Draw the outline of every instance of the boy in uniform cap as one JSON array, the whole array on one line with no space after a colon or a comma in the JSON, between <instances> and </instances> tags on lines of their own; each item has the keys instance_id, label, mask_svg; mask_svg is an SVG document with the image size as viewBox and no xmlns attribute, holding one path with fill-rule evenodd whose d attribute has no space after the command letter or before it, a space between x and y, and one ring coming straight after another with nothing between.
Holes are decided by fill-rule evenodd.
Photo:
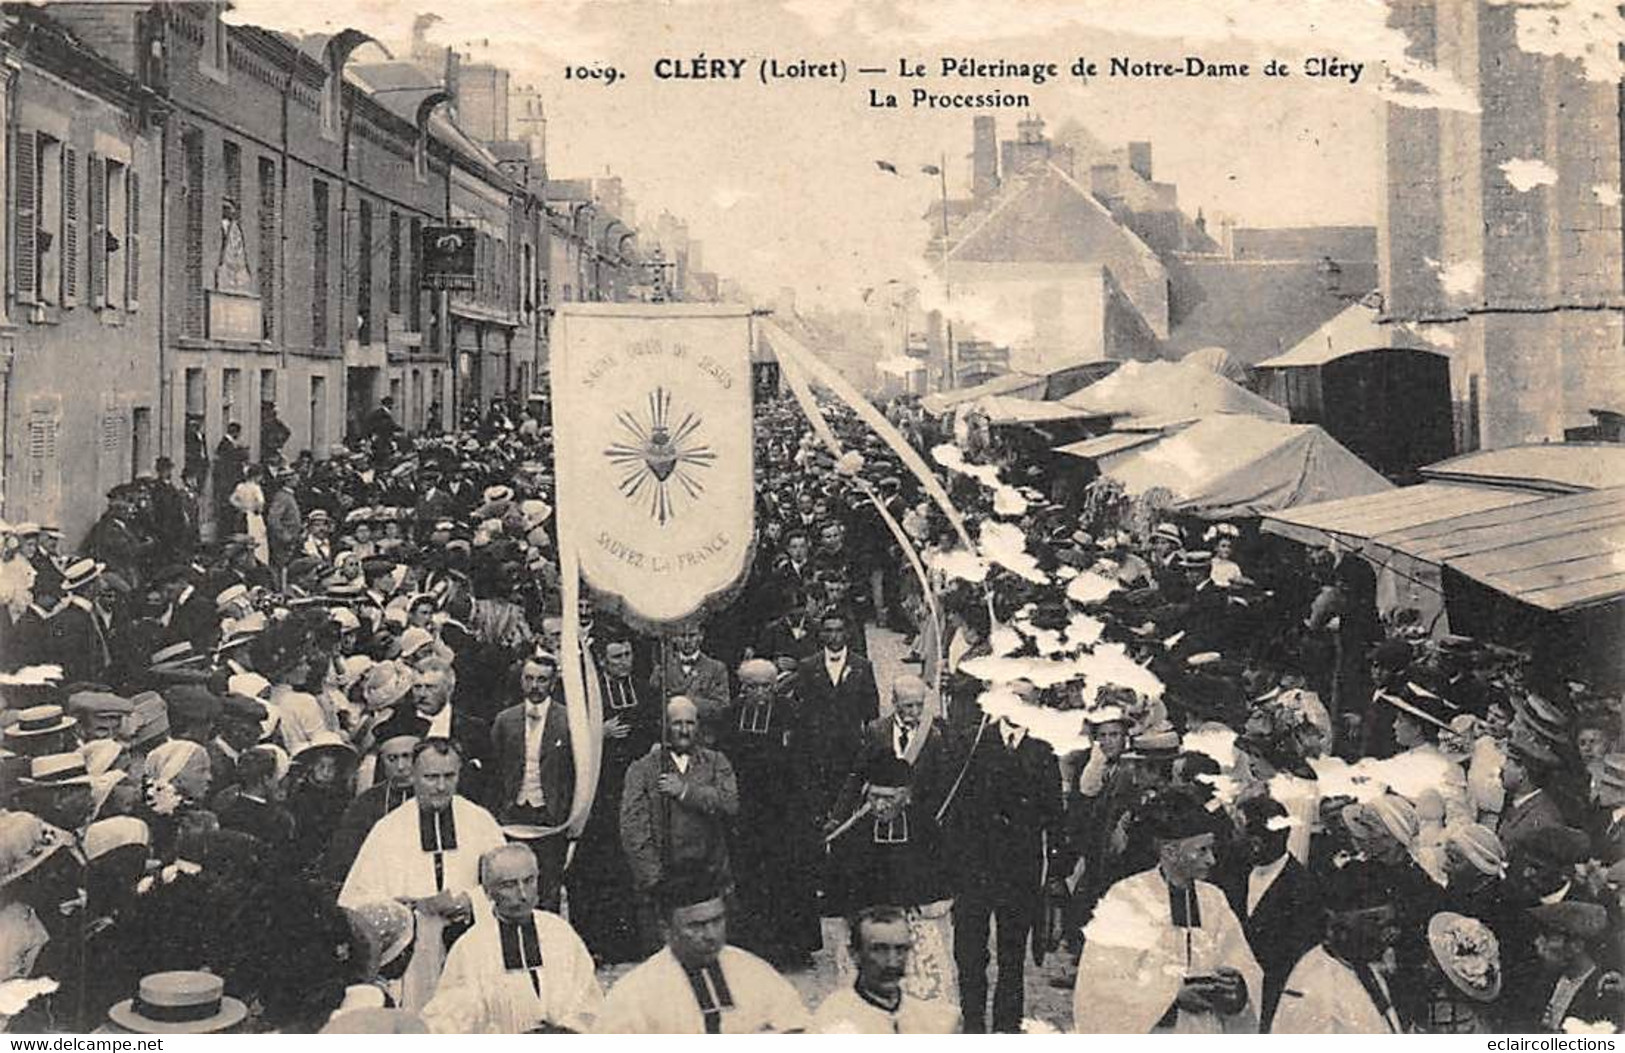
<instances>
[{"instance_id":1,"label":"boy in uniform cap","mask_svg":"<svg viewBox=\"0 0 1625 1053\"><path fill-rule=\"evenodd\" d=\"M660 885L658 905L666 946L619 980L608 994L595 1029L600 1034L743 1034L803 1032L810 1021L797 990L760 958L726 943L727 911L722 890L711 873L681 870L669 874Z\"/></svg>"},{"instance_id":2,"label":"boy in uniform cap","mask_svg":"<svg viewBox=\"0 0 1625 1053\"><path fill-rule=\"evenodd\" d=\"M1215 863L1216 824L1212 815L1191 795L1171 791L1155 800L1148 813L1158 856L1157 867L1115 883L1103 896L1087 929L1074 998L1074 1025L1083 1033L1256 1033L1263 974L1221 889L1205 881Z\"/></svg>"}]
</instances>

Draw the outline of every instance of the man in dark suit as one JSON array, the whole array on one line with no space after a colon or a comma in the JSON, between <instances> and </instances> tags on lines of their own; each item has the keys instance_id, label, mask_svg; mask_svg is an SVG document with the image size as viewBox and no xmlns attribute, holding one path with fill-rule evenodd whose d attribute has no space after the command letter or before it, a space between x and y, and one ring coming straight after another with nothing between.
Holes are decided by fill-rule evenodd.
<instances>
[{"instance_id":1,"label":"man in dark suit","mask_svg":"<svg viewBox=\"0 0 1625 1053\"><path fill-rule=\"evenodd\" d=\"M729 725L730 696L727 667L720 661L703 652L704 627L696 622L676 634L666 656L664 669L657 667L650 678L650 686L660 705L677 696L688 698L699 711L701 744L712 747Z\"/></svg>"},{"instance_id":2,"label":"man in dark suit","mask_svg":"<svg viewBox=\"0 0 1625 1053\"><path fill-rule=\"evenodd\" d=\"M783 600L783 614L769 622L764 628L753 649L753 656L773 661L781 671L793 672L802 660L814 655L820 646L815 621L809 617L808 603L804 594L798 591L786 594Z\"/></svg>"},{"instance_id":3,"label":"man in dark suit","mask_svg":"<svg viewBox=\"0 0 1625 1053\"><path fill-rule=\"evenodd\" d=\"M1266 796L1246 800L1240 810L1247 868L1238 868L1222 886L1263 973L1259 1032L1267 1032L1288 976L1303 954L1320 942L1323 895L1315 876L1287 852L1287 812L1280 803Z\"/></svg>"},{"instance_id":4,"label":"man in dark suit","mask_svg":"<svg viewBox=\"0 0 1625 1053\"><path fill-rule=\"evenodd\" d=\"M558 675L558 659L540 650L526 660L521 671L522 702L501 711L491 724L492 783L490 797L493 813L505 826L552 827L562 825L569 817L576 776L566 710L553 697ZM568 839L563 833L528 839L539 866L540 900L545 909L557 912Z\"/></svg>"},{"instance_id":5,"label":"man in dark suit","mask_svg":"<svg viewBox=\"0 0 1625 1053\"><path fill-rule=\"evenodd\" d=\"M989 923L995 924L997 978L993 998L992 1030L999 1032L1019 1032L1024 1009L1023 962L1030 931L1039 919L1044 892L1064 889L1061 879L1067 861L1062 847L1060 782L1057 762L1051 747L1004 719L988 723L973 743L956 796L949 801L944 821L949 868L954 884L954 948L966 1034L987 1031Z\"/></svg>"},{"instance_id":6,"label":"man in dark suit","mask_svg":"<svg viewBox=\"0 0 1625 1053\"><path fill-rule=\"evenodd\" d=\"M819 630L822 650L801 662L796 675L796 688L808 734L807 755L811 781L809 787L815 814L827 814L856 757L863 725L879 716L878 693L872 668L867 660L852 653L848 645L850 624L844 615L831 611L820 617Z\"/></svg>"},{"instance_id":7,"label":"man in dark suit","mask_svg":"<svg viewBox=\"0 0 1625 1053\"><path fill-rule=\"evenodd\" d=\"M1508 742L1507 757L1502 766L1501 781L1507 799L1496 830L1501 843L1510 851L1541 828L1566 826L1556 799L1545 788L1560 763L1555 751L1530 733L1519 730Z\"/></svg>"},{"instance_id":8,"label":"man in dark suit","mask_svg":"<svg viewBox=\"0 0 1625 1053\"><path fill-rule=\"evenodd\" d=\"M603 664L597 672L605 722L597 797L566 877L570 893L571 923L595 956L612 963L634 961L638 955L635 903L631 872L620 847L620 813L627 770L631 763L648 752L661 739L661 708L640 678L634 676L635 653L632 641L624 635L610 635L603 644Z\"/></svg>"},{"instance_id":9,"label":"man in dark suit","mask_svg":"<svg viewBox=\"0 0 1625 1053\"><path fill-rule=\"evenodd\" d=\"M254 748L243 753L237 764L238 785L228 788L225 801L217 800L215 805L221 827L251 835L269 849L279 851L290 847L295 837L295 822L292 814L275 799L277 760L269 749Z\"/></svg>"},{"instance_id":10,"label":"man in dark suit","mask_svg":"<svg viewBox=\"0 0 1625 1053\"><path fill-rule=\"evenodd\" d=\"M459 779L460 792L470 800L483 802L492 790L489 757L491 742L490 726L485 720L449 703L456 691L456 676L451 662L437 656L419 661L417 678L412 690L413 713L429 724L424 738L450 738L458 744L463 761Z\"/></svg>"}]
</instances>

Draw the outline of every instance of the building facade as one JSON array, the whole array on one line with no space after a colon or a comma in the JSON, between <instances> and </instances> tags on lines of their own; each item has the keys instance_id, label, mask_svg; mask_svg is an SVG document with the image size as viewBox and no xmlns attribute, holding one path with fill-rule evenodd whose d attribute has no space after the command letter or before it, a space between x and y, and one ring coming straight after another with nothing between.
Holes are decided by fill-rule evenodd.
<instances>
[{"instance_id":1,"label":"building facade","mask_svg":"<svg viewBox=\"0 0 1625 1053\"><path fill-rule=\"evenodd\" d=\"M160 144L166 108L153 92L37 11L21 6L5 10L0 45L5 62L0 114L6 115L4 224L5 296L0 316L1 516L60 527L77 546L101 511L106 490L151 469L160 449L161 377L156 357L163 294L160 285Z\"/></svg>"}]
</instances>

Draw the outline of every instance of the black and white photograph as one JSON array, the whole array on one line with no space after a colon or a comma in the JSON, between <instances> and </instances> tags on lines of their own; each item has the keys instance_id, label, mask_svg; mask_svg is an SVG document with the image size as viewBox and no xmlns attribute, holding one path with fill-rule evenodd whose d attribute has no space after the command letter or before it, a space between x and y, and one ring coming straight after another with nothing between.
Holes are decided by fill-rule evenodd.
<instances>
[{"instance_id":1,"label":"black and white photograph","mask_svg":"<svg viewBox=\"0 0 1625 1053\"><path fill-rule=\"evenodd\" d=\"M0 1021L7 1042L98 1035L104 1049L157 1050L175 1035L877 1034L1476 1035L1475 1048L1611 1050L1625 1009L1625 9L1608 0L40 0L0 3Z\"/></svg>"}]
</instances>

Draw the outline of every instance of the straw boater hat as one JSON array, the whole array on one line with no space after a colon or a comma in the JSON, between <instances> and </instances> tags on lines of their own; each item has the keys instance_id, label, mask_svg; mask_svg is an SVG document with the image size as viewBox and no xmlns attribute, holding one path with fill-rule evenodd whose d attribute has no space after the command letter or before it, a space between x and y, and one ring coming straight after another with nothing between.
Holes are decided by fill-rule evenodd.
<instances>
[{"instance_id":1,"label":"straw boater hat","mask_svg":"<svg viewBox=\"0 0 1625 1053\"><path fill-rule=\"evenodd\" d=\"M67 592L76 591L101 575L105 569L105 565L89 559L82 559L68 566L64 574L60 587Z\"/></svg>"},{"instance_id":2,"label":"straw boater hat","mask_svg":"<svg viewBox=\"0 0 1625 1053\"><path fill-rule=\"evenodd\" d=\"M83 754L76 751L69 753L50 754L31 758L29 775L18 779L19 785L41 788L77 786L89 786L92 780Z\"/></svg>"},{"instance_id":3,"label":"straw boater hat","mask_svg":"<svg viewBox=\"0 0 1625 1053\"><path fill-rule=\"evenodd\" d=\"M42 705L19 710L17 714L18 720L4 728L4 737L8 739L18 739L36 737L57 733L75 726L76 721L65 715L62 707L55 705Z\"/></svg>"},{"instance_id":4,"label":"straw boater hat","mask_svg":"<svg viewBox=\"0 0 1625 1053\"><path fill-rule=\"evenodd\" d=\"M1460 991L1477 1002L1491 1002L1500 994L1502 981L1498 940L1493 933L1482 921L1451 912L1440 912L1430 919L1427 933L1429 945L1433 956L1443 974Z\"/></svg>"},{"instance_id":5,"label":"straw boater hat","mask_svg":"<svg viewBox=\"0 0 1625 1053\"><path fill-rule=\"evenodd\" d=\"M116 1004L108 1012L110 1022L127 1031L141 1033L218 1033L240 1024L248 1013L245 1004L224 994L224 981L210 973L189 971L175 971L152 974L141 978L135 997Z\"/></svg>"}]
</instances>

